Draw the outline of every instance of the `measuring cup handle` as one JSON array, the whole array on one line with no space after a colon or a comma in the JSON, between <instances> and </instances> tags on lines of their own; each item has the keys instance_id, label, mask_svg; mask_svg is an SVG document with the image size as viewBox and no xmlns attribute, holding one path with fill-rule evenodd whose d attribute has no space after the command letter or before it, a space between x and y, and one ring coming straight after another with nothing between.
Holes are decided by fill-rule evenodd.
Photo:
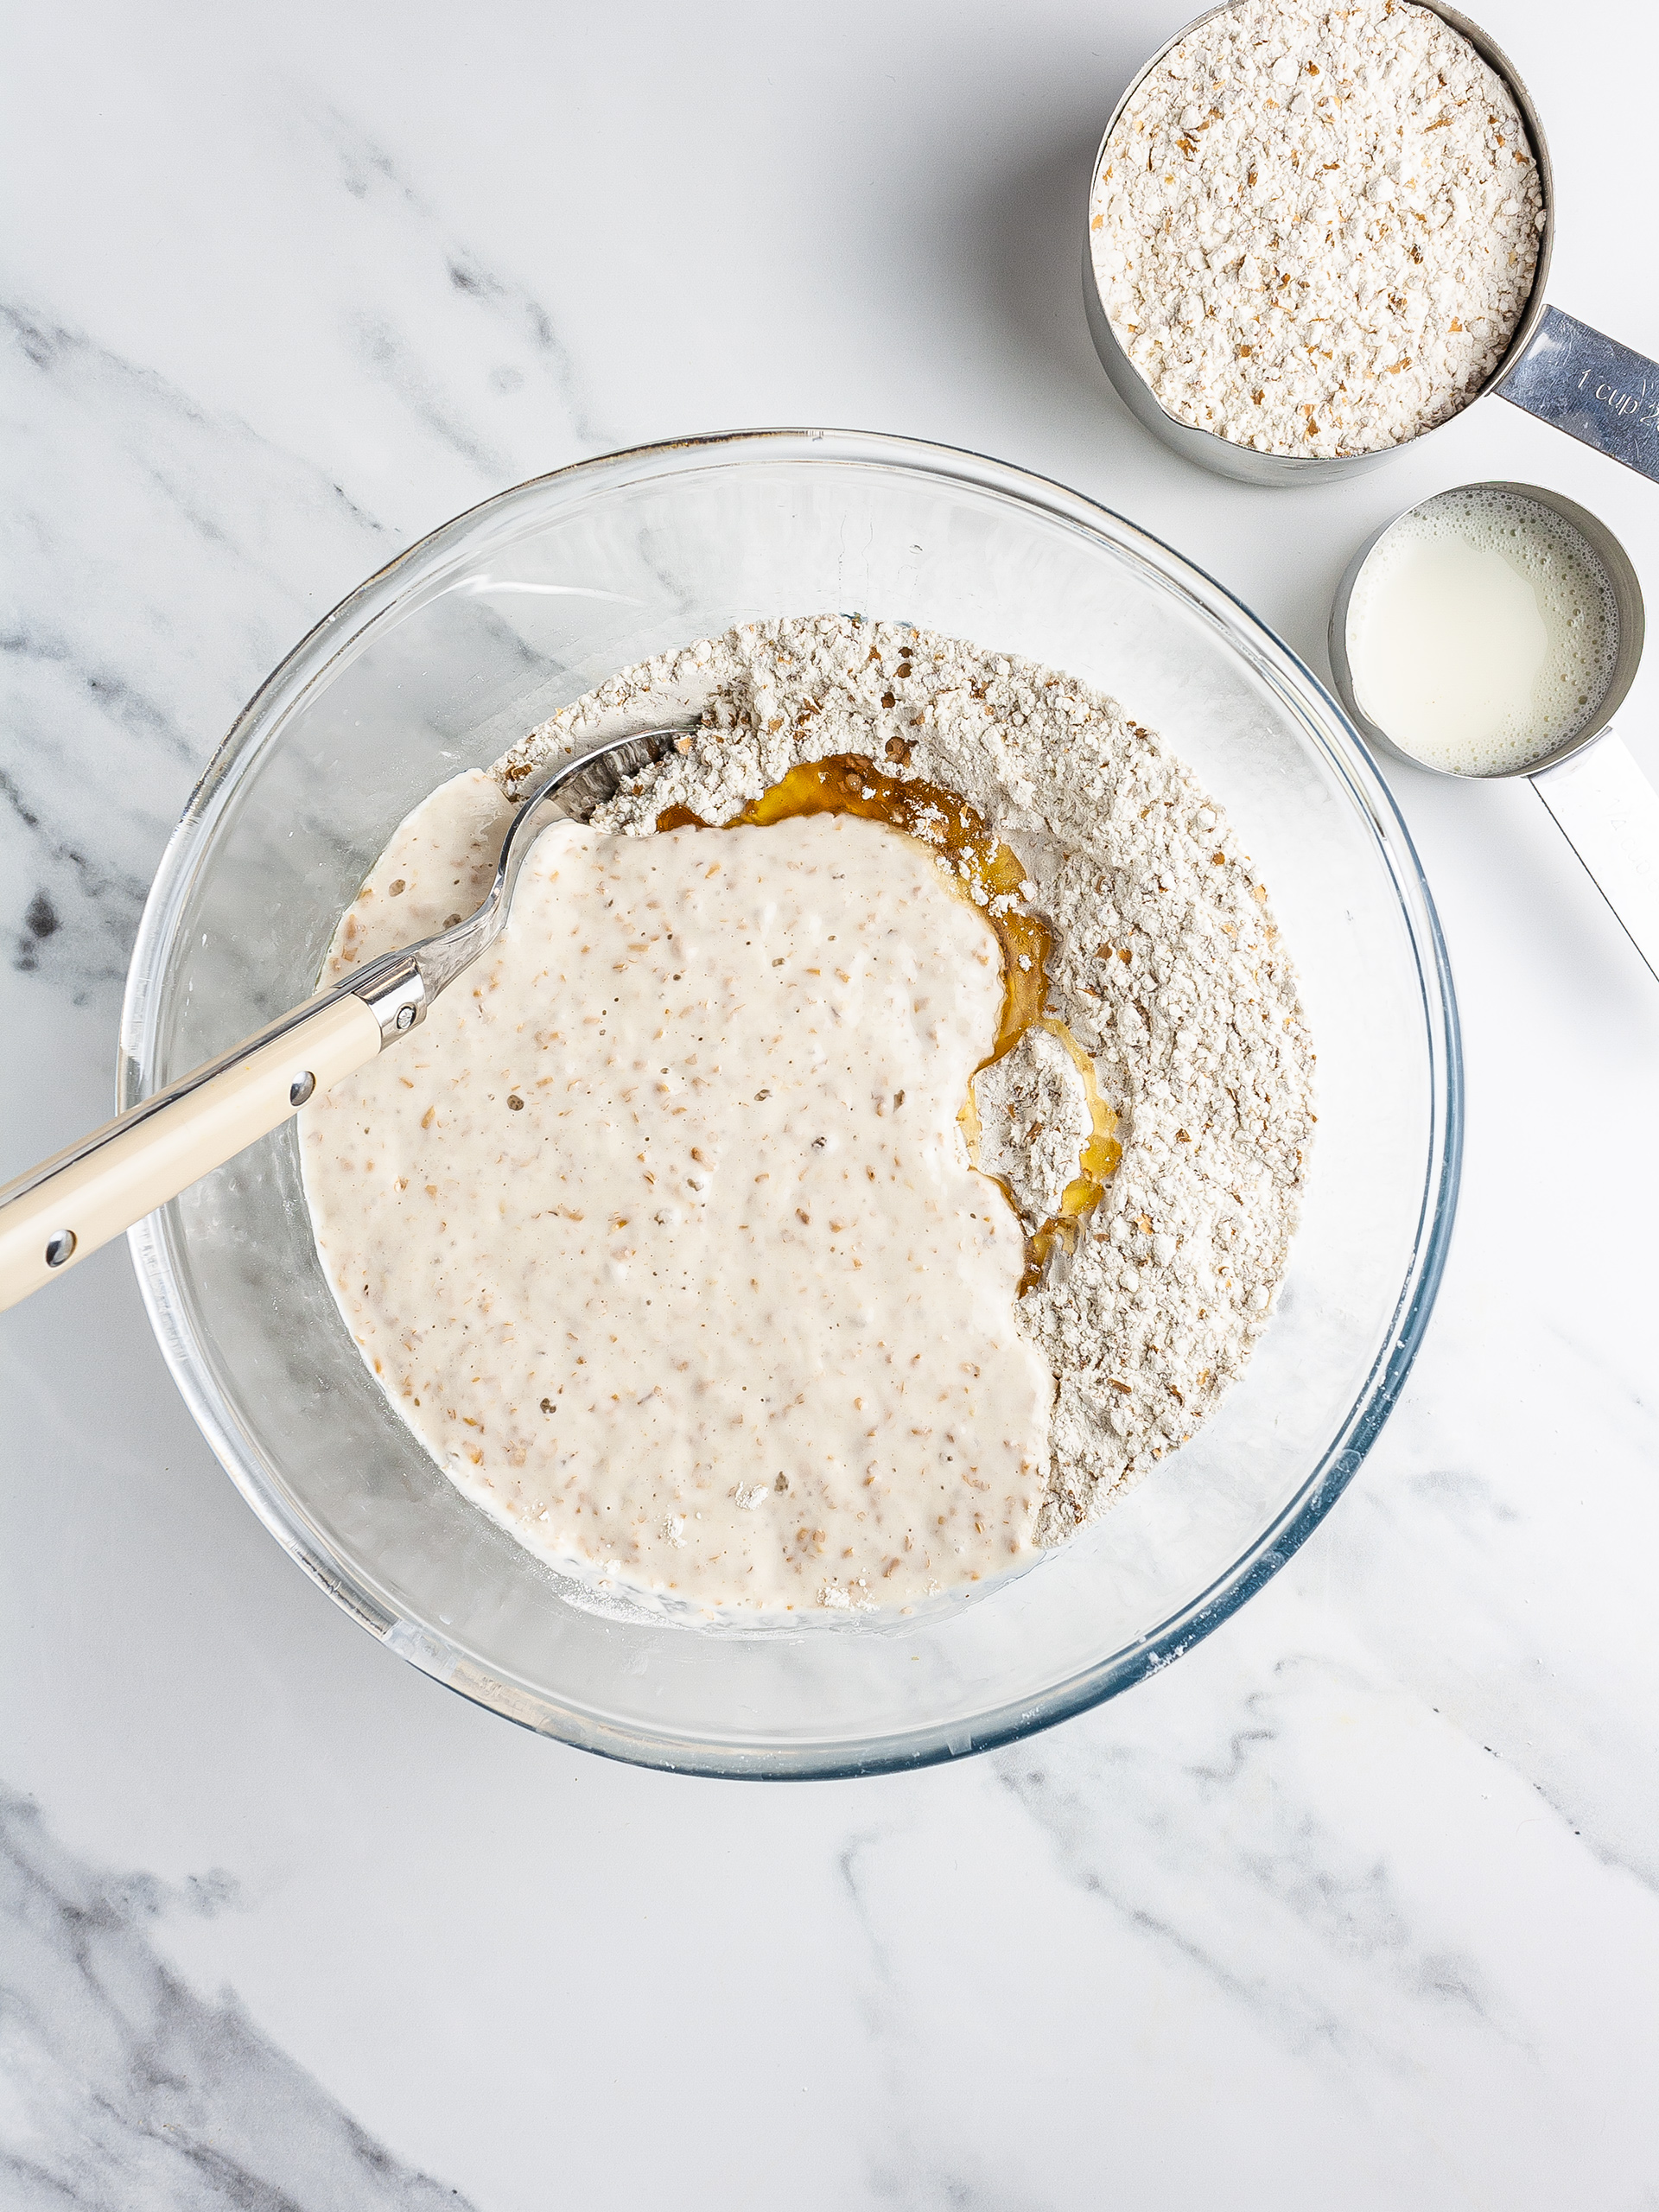
<instances>
[{"instance_id":1,"label":"measuring cup handle","mask_svg":"<svg viewBox=\"0 0 1659 2212\"><path fill-rule=\"evenodd\" d=\"M1531 778L1530 781L1650 969L1659 978L1659 795L1617 735L1610 732L1580 752Z\"/></svg>"},{"instance_id":2,"label":"measuring cup handle","mask_svg":"<svg viewBox=\"0 0 1659 2212\"><path fill-rule=\"evenodd\" d=\"M1499 396L1653 480L1659 481L1659 365L1551 306L1546 308L1535 334L1519 360L1495 387Z\"/></svg>"}]
</instances>

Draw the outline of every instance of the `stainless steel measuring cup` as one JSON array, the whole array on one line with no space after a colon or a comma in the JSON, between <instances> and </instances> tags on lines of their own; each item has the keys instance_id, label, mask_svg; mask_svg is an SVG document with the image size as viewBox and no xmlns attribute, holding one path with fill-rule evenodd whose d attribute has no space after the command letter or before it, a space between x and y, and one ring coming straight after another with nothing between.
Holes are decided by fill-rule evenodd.
<instances>
[{"instance_id":1,"label":"stainless steel measuring cup","mask_svg":"<svg viewBox=\"0 0 1659 2212\"><path fill-rule=\"evenodd\" d=\"M1506 83L1523 118L1537 163L1545 219L1528 304L1496 369L1468 404L1492 392L1652 480L1659 482L1659 365L1546 303L1545 289L1554 233L1555 204L1550 153L1538 114L1512 63L1483 29L1441 0L1418 0L1459 32ZM1184 456L1220 474L1261 486L1328 483L1379 466L1402 448L1326 457L1260 452L1176 419L1165 410L1113 332L1095 272L1088 207L1084 207L1084 291L1089 326L1097 353L1120 397L1145 427ZM1176 33L1146 64L1122 93L1103 135L1090 177L1090 198L1114 130L1140 86L1198 26L1227 10L1211 8Z\"/></svg>"},{"instance_id":2,"label":"stainless steel measuring cup","mask_svg":"<svg viewBox=\"0 0 1659 2212\"><path fill-rule=\"evenodd\" d=\"M1374 550L1397 524L1449 494L1439 493L1377 531L1361 547L1344 574L1333 603L1329 632L1330 655L1336 685L1347 712L1369 739L1427 772L1471 781L1525 775L1550 812L1649 966L1659 977L1659 796L1610 725L1637 673L1644 633L1643 601L1634 568L1620 543L1598 518L1560 493L1524 483L1493 481L1454 488L1507 494L1559 516L1580 533L1600 565L1613 594L1618 632L1617 652L1608 683L1576 734L1536 761L1488 777L1465 777L1419 759L1398 736L1372 722L1357 697L1349 648L1349 610L1361 575Z\"/></svg>"}]
</instances>

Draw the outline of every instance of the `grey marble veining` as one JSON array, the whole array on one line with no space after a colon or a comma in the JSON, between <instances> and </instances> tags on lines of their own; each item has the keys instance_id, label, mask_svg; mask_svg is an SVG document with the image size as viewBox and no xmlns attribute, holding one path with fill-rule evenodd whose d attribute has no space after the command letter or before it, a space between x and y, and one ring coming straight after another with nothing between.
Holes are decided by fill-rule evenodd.
<instances>
[{"instance_id":1,"label":"grey marble veining","mask_svg":"<svg viewBox=\"0 0 1659 2212\"><path fill-rule=\"evenodd\" d=\"M438 212L402 174L390 154L342 112L330 109L315 119L338 161L341 183L353 198L407 235L425 259L440 258L452 291L499 324L506 351L522 359L498 363L490 372L490 389L504 396L519 393L532 372L545 382L579 444L597 448L613 442L594 409L569 346L560 336L549 307L523 283L493 269L474 245L445 226ZM435 437L499 482L509 457L499 446L481 440L469 410L457 406L429 380L422 325L405 331L381 320L366 320L356 328L361 359L371 373L397 385Z\"/></svg>"},{"instance_id":2,"label":"grey marble veining","mask_svg":"<svg viewBox=\"0 0 1659 2212\"><path fill-rule=\"evenodd\" d=\"M289 1566L214 1465L164 1374L118 1247L0 1323L0 2202L146 2212L672 2203L1027 2212L1229 2203L1281 2212L1648 2212L1659 2204L1659 1857L1655 1842L1659 1288L1659 995L1529 792L1454 789L1402 770L1395 786L1445 918L1465 1027L1471 1109L1463 1211L1434 1325L1399 1410L1331 1521L1229 1627L1111 1707L988 1758L906 1778L779 1791L685 1783L584 1760L470 1710L373 1644ZM1265 496L1202 477L1139 434L1098 375L1075 289L1088 158L1126 74L1179 20L1151 5L772 11L542 6L124 10L94 0L11 27L0 332L7 497L0 504L0 1178L105 1116L122 980L143 894L181 804L239 707L300 634L399 549L499 488L600 450L692 430L812 420L906 430L1023 461L1135 517L1216 574L1318 665L1331 591L1358 540L1427 492L1485 475L1548 482L1603 514L1659 589L1659 509L1649 487L1510 410L1485 406L1349 492ZM1616 35L1629 82L1659 67L1654 23L1603 6L1568 42L1544 0L1509 0L1484 20L1543 101L1561 188L1554 298L1656 356L1659 313L1605 207L1642 204L1640 134L1610 133L1594 58ZM1628 743L1659 775L1659 671L1649 665L1620 720Z\"/></svg>"},{"instance_id":3,"label":"grey marble veining","mask_svg":"<svg viewBox=\"0 0 1659 2212\"><path fill-rule=\"evenodd\" d=\"M144 1874L111 1875L79 1860L54 1838L36 1807L10 1793L0 1796L0 1923L7 1931L0 1967L0 2041L8 2093L0 2109L0 2187L11 2212L71 2206L91 2211L276 2212L314 2207L359 2212L466 2212L469 2201L458 2191L410 2168L364 2132L317 2082L258 2032L229 1993L207 2001L186 1986L156 1950L150 1926L168 1913L212 1916L238 1906L235 1878L218 1869L174 1887Z\"/></svg>"},{"instance_id":4,"label":"grey marble veining","mask_svg":"<svg viewBox=\"0 0 1659 2212\"><path fill-rule=\"evenodd\" d=\"M0 320L9 350L10 387L32 423L8 563L15 609L5 623L8 713L3 792L11 837L3 880L15 958L46 980L113 1011L149 876L183 801L218 737L288 638L309 624L301 579L316 559L309 543L335 546L339 572L377 562L385 533L318 470L270 448L244 423L213 416L160 376L128 362L86 336L9 302ZM63 454L89 462L87 543L64 531Z\"/></svg>"}]
</instances>

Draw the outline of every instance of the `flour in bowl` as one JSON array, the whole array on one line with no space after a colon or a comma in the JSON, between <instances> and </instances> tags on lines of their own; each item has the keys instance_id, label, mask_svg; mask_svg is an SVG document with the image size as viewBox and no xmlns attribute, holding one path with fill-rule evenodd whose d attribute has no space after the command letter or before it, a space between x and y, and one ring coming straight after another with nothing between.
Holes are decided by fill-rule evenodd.
<instances>
[{"instance_id":1,"label":"flour in bowl","mask_svg":"<svg viewBox=\"0 0 1659 2212\"><path fill-rule=\"evenodd\" d=\"M1105 696L1057 671L900 626L823 615L753 624L624 671L551 718L495 766L442 786L399 830L336 936L333 972L438 927L481 898L515 792L543 765L612 735L700 714L702 728L582 830L557 830L539 843L497 950L450 989L413 1038L304 1110L302 1157L321 1253L348 1325L396 1406L462 1490L545 1555L706 1606L768 1611L893 1607L994 1574L1069 1534L1187 1439L1249 1357L1283 1273L1312 1128L1310 1042L1265 893L1218 808L1173 753Z\"/></svg>"}]
</instances>

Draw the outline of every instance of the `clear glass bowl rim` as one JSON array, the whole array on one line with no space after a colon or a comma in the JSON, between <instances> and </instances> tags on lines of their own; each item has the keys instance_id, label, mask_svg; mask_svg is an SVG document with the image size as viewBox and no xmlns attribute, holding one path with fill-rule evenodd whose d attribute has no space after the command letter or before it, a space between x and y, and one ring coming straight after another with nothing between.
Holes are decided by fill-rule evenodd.
<instances>
[{"instance_id":1,"label":"clear glass bowl rim","mask_svg":"<svg viewBox=\"0 0 1659 2212\"><path fill-rule=\"evenodd\" d=\"M740 1779L836 1779L910 1769L996 1748L1089 1710L1158 1671L1213 1632L1288 1561L1354 1478L1401 1393L1423 1338L1444 1270L1459 1196L1465 1112L1460 1029L1449 959L1431 893L1404 821L1363 741L1338 701L1301 659L1236 596L1157 537L1103 504L1038 474L970 451L882 432L784 427L694 435L584 459L498 493L444 523L369 576L305 634L254 693L207 765L164 850L137 931L120 1018L117 1106L123 1111L149 1095L160 982L199 849L247 764L348 643L355 645L448 559L483 519L568 486L579 496L691 466L826 460L923 475L997 495L1132 553L1192 603L1301 702L1308 728L1370 823L1391 874L1417 964L1433 1083L1433 1135L1416 1241L1387 1340L1340 1430L1297 1493L1242 1555L1203 1592L1135 1643L975 1727L970 1739L919 1731L860 1745L857 1756L762 1770L753 1758L676 1757L605 1741L576 1714L544 1699L533 1716L520 1688L493 1700L475 1662L447 1687L535 1732L625 1762ZM128 1231L141 1293L162 1356L196 1424L245 1499L283 1548L343 1611L440 1681L443 1636L431 1623L405 1621L332 1554L267 1487L235 1421L199 1360L156 1214Z\"/></svg>"}]
</instances>

